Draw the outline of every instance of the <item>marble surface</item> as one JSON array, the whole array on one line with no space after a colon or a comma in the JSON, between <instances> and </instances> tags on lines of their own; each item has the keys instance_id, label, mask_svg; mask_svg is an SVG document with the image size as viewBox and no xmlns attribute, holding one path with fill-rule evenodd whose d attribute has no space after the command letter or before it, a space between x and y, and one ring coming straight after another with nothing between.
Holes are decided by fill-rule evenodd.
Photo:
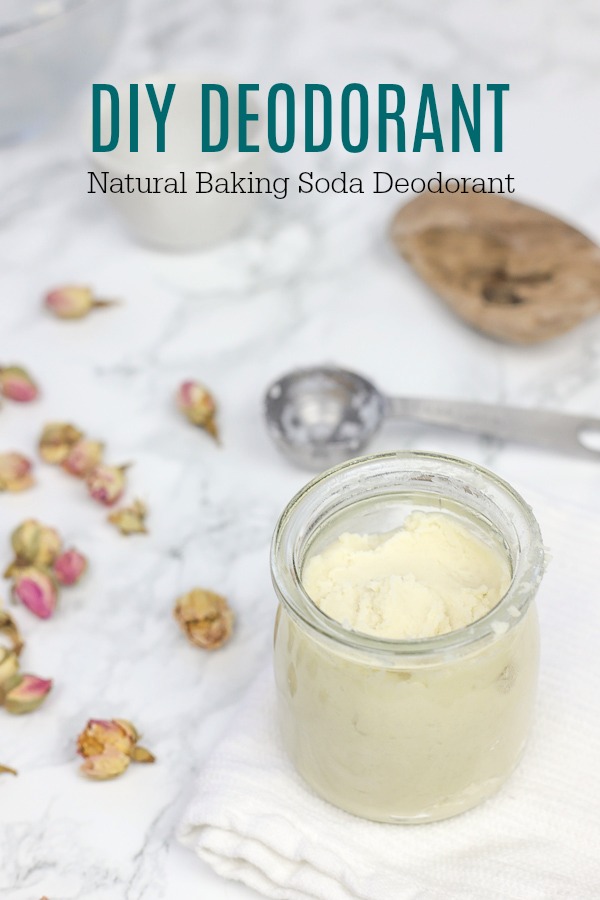
<instances>
[{"instance_id":1,"label":"marble surface","mask_svg":"<svg viewBox=\"0 0 600 900\"><path fill-rule=\"evenodd\" d=\"M16 610L27 641L25 668L56 680L46 707L28 717L12 718L0 711L0 762L18 767L20 776L0 780L0 896L9 900L140 900L242 899L253 892L218 878L174 841L174 831L203 761L232 721L246 686L268 657L275 604L269 576L268 546L277 515L308 475L285 464L270 444L261 419L261 396L268 381L293 365L330 360L365 372L390 392L512 403L597 414L600 407L600 320L591 321L550 344L526 348L503 346L466 329L416 280L387 242L387 225L401 197L296 196L263 202L245 235L204 255L166 256L136 246L123 231L104 198L85 194L87 165L79 128L85 102L47 132L25 145L0 150L0 361L28 365L43 386L43 399L28 407L5 403L0 411L0 448L32 453L41 427L49 419L70 419L107 443L110 460L132 463L129 495L145 498L151 509L150 536L124 539L111 529L78 482L38 462L36 489L0 499L0 563L8 559L8 534L28 515L55 525L91 558L91 571L79 587L64 593L59 612L47 623ZM352 158L336 150L308 163L297 151L274 163L283 174L313 167L326 175L345 169L354 174L387 167L409 177L441 168L449 173L513 175L520 196L566 217L600 240L597 110L600 100L600 12L594 0L418 2L414 0L325 0L320 2L136 0L105 77L109 80L165 69L217 69L243 81L400 81L409 89L426 81L511 81L504 154L380 157L370 152ZM583 503L600 490L600 466L474 437L395 423L374 442L373 449L416 448L454 452L491 467L520 487ZM89 716L130 718L159 759L155 767L136 766L114 783L90 783L78 775L73 741ZM195 585L213 587L229 596L238 618L234 640L220 652L208 655L187 645L170 614L176 595ZM41 312L40 295L51 285L80 280L124 303L76 323L58 322ZM212 387L221 404L222 448L181 420L173 406L173 390L186 377L198 377Z\"/></svg>"}]
</instances>

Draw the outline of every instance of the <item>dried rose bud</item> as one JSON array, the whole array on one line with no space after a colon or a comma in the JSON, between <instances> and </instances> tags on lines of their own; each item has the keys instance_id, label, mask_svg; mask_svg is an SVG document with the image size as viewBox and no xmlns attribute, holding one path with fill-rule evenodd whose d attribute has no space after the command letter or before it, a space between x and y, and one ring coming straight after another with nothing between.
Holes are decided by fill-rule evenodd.
<instances>
[{"instance_id":1,"label":"dried rose bud","mask_svg":"<svg viewBox=\"0 0 600 900\"><path fill-rule=\"evenodd\" d=\"M11 648L18 657L24 646L24 642L14 618L7 611L0 609L0 634L9 640L11 644Z\"/></svg>"},{"instance_id":2,"label":"dried rose bud","mask_svg":"<svg viewBox=\"0 0 600 900\"><path fill-rule=\"evenodd\" d=\"M89 474L93 469L101 463L104 449L104 444L100 442L86 439L85 438L80 440L71 447L66 457L62 463L62 467L70 474L82 478Z\"/></svg>"},{"instance_id":3,"label":"dried rose bud","mask_svg":"<svg viewBox=\"0 0 600 900\"><path fill-rule=\"evenodd\" d=\"M39 451L42 458L47 462L53 464L61 464L68 456L72 447L83 437L83 433L70 423L53 422L47 424L44 428L39 441Z\"/></svg>"},{"instance_id":4,"label":"dried rose bud","mask_svg":"<svg viewBox=\"0 0 600 900\"><path fill-rule=\"evenodd\" d=\"M15 776L19 775L18 774L18 773L15 769L8 766L2 765L0 763L0 774L11 774Z\"/></svg>"},{"instance_id":5,"label":"dried rose bud","mask_svg":"<svg viewBox=\"0 0 600 900\"><path fill-rule=\"evenodd\" d=\"M34 711L44 702L52 687L52 680L44 679L28 674L18 675L14 685L4 693L3 705L7 712L14 714L24 714Z\"/></svg>"},{"instance_id":6,"label":"dried rose bud","mask_svg":"<svg viewBox=\"0 0 600 900\"><path fill-rule=\"evenodd\" d=\"M124 465L119 467L102 464L95 467L86 477L86 483L90 494L94 499L103 504L109 506L113 505L120 499L124 492L126 484L125 472L129 465Z\"/></svg>"},{"instance_id":7,"label":"dried rose bud","mask_svg":"<svg viewBox=\"0 0 600 900\"><path fill-rule=\"evenodd\" d=\"M59 583L64 586L70 586L76 584L84 574L87 568L87 558L76 549L72 548L61 553L54 562L52 571Z\"/></svg>"},{"instance_id":8,"label":"dried rose bud","mask_svg":"<svg viewBox=\"0 0 600 900\"><path fill-rule=\"evenodd\" d=\"M18 655L15 651L0 647L0 687L16 676L19 671Z\"/></svg>"},{"instance_id":9,"label":"dried rose bud","mask_svg":"<svg viewBox=\"0 0 600 900\"><path fill-rule=\"evenodd\" d=\"M20 565L28 564L45 567L51 565L60 552L62 544L61 538L56 530L33 519L26 520L12 532L11 543L16 556L16 562Z\"/></svg>"},{"instance_id":10,"label":"dried rose bud","mask_svg":"<svg viewBox=\"0 0 600 900\"><path fill-rule=\"evenodd\" d=\"M206 388L198 382L189 380L182 383L177 391L177 405L191 423L206 430L218 442L219 436L215 420L216 410L216 404L214 398Z\"/></svg>"},{"instance_id":11,"label":"dried rose bud","mask_svg":"<svg viewBox=\"0 0 600 900\"><path fill-rule=\"evenodd\" d=\"M111 720L90 720L83 732L78 736L77 751L85 760L80 770L90 777L103 780L122 774L128 766L131 760L150 763L155 761L155 757L147 749L136 745L139 738L138 732L129 721L121 719Z\"/></svg>"},{"instance_id":12,"label":"dried rose bud","mask_svg":"<svg viewBox=\"0 0 600 900\"><path fill-rule=\"evenodd\" d=\"M17 366L10 366L6 367L0 367L0 393L8 399L18 402L30 402L38 397L39 391L37 386L29 374L24 368Z\"/></svg>"},{"instance_id":13,"label":"dried rose bud","mask_svg":"<svg viewBox=\"0 0 600 900\"><path fill-rule=\"evenodd\" d=\"M174 611L174 615L189 640L197 646L207 649L216 649L220 647L230 638L233 626L234 616L225 598L218 594L207 590L195 589L178 598Z\"/></svg>"},{"instance_id":14,"label":"dried rose bud","mask_svg":"<svg viewBox=\"0 0 600 900\"><path fill-rule=\"evenodd\" d=\"M59 318L68 319L76 319L84 317L94 308L105 307L114 305L115 301L96 298L89 287L78 285L67 285L47 293L44 300L46 308Z\"/></svg>"},{"instance_id":15,"label":"dried rose bud","mask_svg":"<svg viewBox=\"0 0 600 900\"><path fill-rule=\"evenodd\" d=\"M56 607L58 596L57 586L51 575L45 570L30 566L18 571L15 575L12 589L13 599L18 600L39 618L46 619L52 615Z\"/></svg>"},{"instance_id":16,"label":"dried rose bud","mask_svg":"<svg viewBox=\"0 0 600 900\"><path fill-rule=\"evenodd\" d=\"M106 780L120 776L129 766L131 759L128 755L112 748L108 748L107 750L100 754L93 756L87 757L81 765L80 770L85 776L98 780Z\"/></svg>"},{"instance_id":17,"label":"dried rose bud","mask_svg":"<svg viewBox=\"0 0 600 900\"><path fill-rule=\"evenodd\" d=\"M139 533L147 533L145 522L147 514L147 507L141 500L135 500L130 507L124 507L109 514L108 521L116 526L122 535L129 535Z\"/></svg>"},{"instance_id":18,"label":"dried rose bud","mask_svg":"<svg viewBox=\"0 0 600 900\"><path fill-rule=\"evenodd\" d=\"M32 464L24 455L16 452L0 453L0 491L18 492L26 489L30 487L34 484L34 480L31 474Z\"/></svg>"},{"instance_id":19,"label":"dried rose bud","mask_svg":"<svg viewBox=\"0 0 600 900\"><path fill-rule=\"evenodd\" d=\"M92 720L88 721L85 730L78 736L77 751L83 757L95 756L104 752L109 747L124 753L130 755L137 739L137 733L127 720Z\"/></svg>"}]
</instances>

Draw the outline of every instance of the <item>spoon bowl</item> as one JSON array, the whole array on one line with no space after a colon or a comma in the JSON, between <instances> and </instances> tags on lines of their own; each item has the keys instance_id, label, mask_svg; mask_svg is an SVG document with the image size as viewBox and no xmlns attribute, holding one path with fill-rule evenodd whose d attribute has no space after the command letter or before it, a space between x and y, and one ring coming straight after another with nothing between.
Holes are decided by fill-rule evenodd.
<instances>
[{"instance_id":1,"label":"spoon bowl","mask_svg":"<svg viewBox=\"0 0 600 900\"><path fill-rule=\"evenodd\" d=\"M362 375L334 367L320 366L293 371L273 383L266 392L265 411L268 430L281 451L296 464L309 469L322 470L361 453L385 418L416 422L538 446L596 462L600 459L600 419L548 410L539 410L474 402L439 399L385 396Z\"/></svg>"},{"instance_id":2,"label":"spoon bowl","mask_svg":"<svg viewBox=\"0 0 600 900\"><path fill-rule=\"evenodd\" d=\"M321 470L360 454L381 424L386 414L386 399L375 386L361 375L334 367L320 366L296 370L275 381L267 390L265 398L265 411L267 427L273 439L284 454L296 464L306 468Z\"/></svg>"}]
</instances>

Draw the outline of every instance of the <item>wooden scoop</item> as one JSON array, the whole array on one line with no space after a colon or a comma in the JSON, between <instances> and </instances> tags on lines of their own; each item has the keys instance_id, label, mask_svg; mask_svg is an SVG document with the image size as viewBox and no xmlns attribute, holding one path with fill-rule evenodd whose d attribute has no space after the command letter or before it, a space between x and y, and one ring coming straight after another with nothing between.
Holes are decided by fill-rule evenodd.
<instances>
[{"instance_id":1,"label":"wooden scoop","mask_svg":"<svg viewBox=\"0 0 600 900\"><path fill-rule=\"evenodd\" d=\"M407 261L424 280L455 312L475 328L493 337L520 344L537 343L562 334L600 310L600 248L582 233L558 218L526 204L496 194L466 194L430 193L419 196L402 207L393 220L391 231L392 240Z\"/></svg>"}]
</instances>

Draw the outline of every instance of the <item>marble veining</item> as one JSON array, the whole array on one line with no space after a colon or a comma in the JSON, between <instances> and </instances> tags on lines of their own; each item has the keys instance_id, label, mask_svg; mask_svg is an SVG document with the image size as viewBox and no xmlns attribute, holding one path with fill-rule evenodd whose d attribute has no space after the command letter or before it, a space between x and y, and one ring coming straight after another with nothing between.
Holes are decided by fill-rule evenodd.
<instances>
[{"instance_id":1,"label":"marble veining","mask_svg":"<svg viewBox=\"0 0 600 900\"><path fill-rule=\"evenodd\" d=\"M203 761L230 723L245 688L269 654L275 604L267 565L271 532L281 508L308 477L278 457L261 420L261 396L268 383L293 365L332 362L366 373L385 391L550 407L597 415L600 405L600 319L546 345L524 348L503 346L468 330L419 283L387 242L387 227L400 196L289 196L284 202L266 197L244 236L204 254L177 256L152 252L130 242L104 198L85 194L87 165L80 128L86 98L50 131L24 145L0 149L0 363L22 362L40 379L44 398L28 408L5 403L0 411L0 448L32 452L43 422L69 418L106 443L110 460L132 463L129 494L148 501L150 536L125 539L112 530L78 483L40 462L36 490L0 498L0 564L8 560L8 536L18 521L33 515L56 526L91 558L91 572L79 586L63 594L60 610L48 623L16 610L27 641L25 668L56 680L45 708L19 720L0 711L0 761L18 767L20 776L0 779L0 896L12 900L186 900L201 896L224 900L255 896L249 890L220 880L173 840L174 830ZM295 4L264 0L135 0L105 76L109 81L163 69L218 71L245 80L402 82L511 81L504 154L347 155L335 148L316 161L296 152L273 162L275 171L363 174L382 167L409 178L421 173L514 174L518 195L564 216L600 240L597 150L600 12L594 0L503 1L325 0ZM600 464L572 461L547 453L414 425L388 423L371 449L413 448L453 452L487 465L522 488L583 502L600 489ZM89 783L78 775L73 739L90 716L131 718L159 759L155 767L136 766L115 783ZM225 592L237 613L235 637L227 647L211 655L187 645L171 616L175 596L196 584ZM39 308L45 288L79 279L124 303L75 324L54 321ZM221 405L222 449L179 417L171 398L185 377L198 377L212 387Z\"/></svg>"}]
</instances>

